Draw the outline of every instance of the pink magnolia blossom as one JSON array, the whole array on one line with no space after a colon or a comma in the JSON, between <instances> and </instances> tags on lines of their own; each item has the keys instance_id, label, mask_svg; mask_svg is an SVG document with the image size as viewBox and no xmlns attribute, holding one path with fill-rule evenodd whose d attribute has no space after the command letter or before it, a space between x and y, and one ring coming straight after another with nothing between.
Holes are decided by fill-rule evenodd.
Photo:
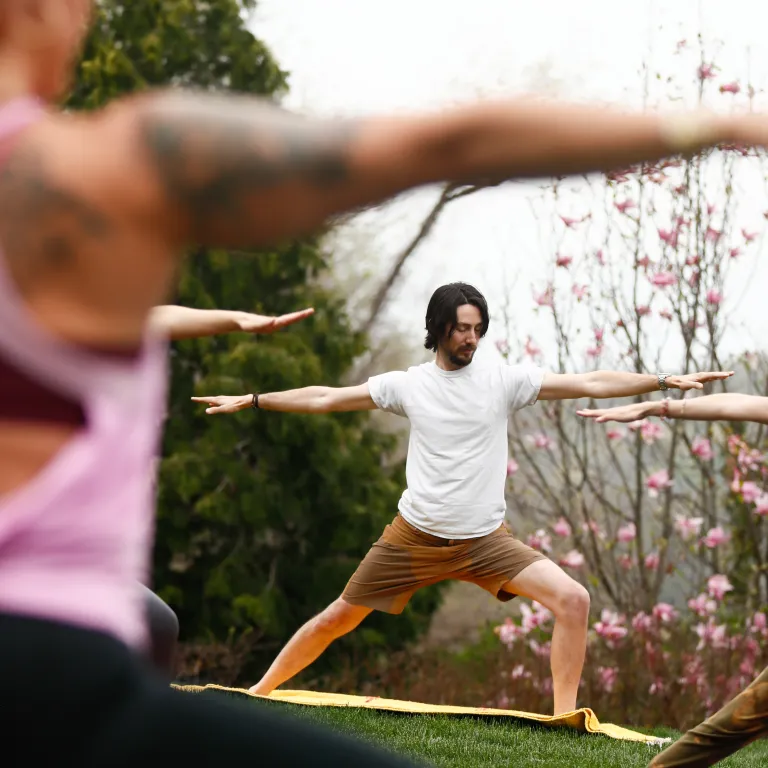
<instances>
[{"instance_id":1,"label":"pink magnolia blossom","mask_svg":"<svg viewBox=\"0 0 768 768\"><path fill-rule=\"evenodd\" d=\"M702 538L701 543L708 548L713 549L723 544L727 543L730 539L731 535L725 531L722 527L718 526L709 530L705 537Z\"/></svg>"},{"instance_id":2,"label":"pink magnolia blossom","mask_svg":"<svg viewBox=\"0 0 768 768\"><path fill-rule=\"evenodd\" d=\"M756 483L752 481L748 481L743 483L740 490L744 503L749 504L754 503L764 494Z\"/></svg>"},{"instance_id":3,"label":"pink magnolia blossom","mask_svg":"<svg viewBox=\"0 0 768 768\"><path fill-rule=\"evenodd\" d=\"M687 604L690 610L694 612L698 616L704 618L714 613L717 609L717 604L708 594L700 594L695 598L689 599Z\"/></svg>"},{"instance_id":4,"label":"pink magnolia blossom","mask_svg":"<svg viewBox=\"0 0 768 768\"><path fill-rule=\"evenodd\" d=\"M641 437L645 443L650 445L663 436L664 430L662 426L656 421L646 421L640 428Z\"/></svg>"},{"instance_id":5,"label":"pink magnolia blossom","mask_svg":"<svg viewBox=\"0 0 768 768\"><path fill-rule=\"evenodd\" d=\"M700 263L701 257L697 254L691 254L686 257L686 262L685 262L687 266L696 266Z\"/></svg>"},{"instance_id":6,"label":"pink magnolia blossom","mask_svg":"<svg viewBox=\"0 0 768 768\"><path fill-rule=\"evenodd\" d=\"M650 695L660 695L664 693L666 689L666 681L661 677L656 677L653 682L649 687L649 691L648 691Z\"/></svg>"},{"instance_id":7,"label":"pink magnolia blossom","mask_svg":"<svg viewBox=\"0 0 768 768\"><path fill-rule=\"evenodd\" d=\"M696 436L693 441L691 448L692 454L704 461L710 461L714 456L714 452L712 448L711 443L708 438L701 436Z\"/></svg>"},{"instance_id":8,"label":"pink magnolia blossom","mask_svg":"<svg viewBox=\"0 0 768 768\"><path fill-rule=\"evenodd\" d=\"M576 550L572 550L560 559L559 564L564 567L576 569L583 567L585 560L584 556Z\"/></svg>"},{"instance_id":9,"label":"pink magnolia blossom","mask_svg":"<svg viewBox=\"0 0 768 768\"><path fill-rule=\"evenodd\" d=\"M704 81L715 77L715 71L716 69L714 64L702 64L698 69L697 73L700 80Z\"/></svg>"},{"instance_id":10,"label":"pink magnolia blossom","mask_svg":"<svg viewBox=\"0 0 768 768\"><path fill-rule=\"evenodd\" d=\"M510 617L507 617L503 624L499 625L494 628L494 632L498 635L500 641L509 648L513 645L517 638L521 637L524 633L520 627L514 623Z\"/></svg>"},{"instance_id":11,"label":"pink magnolia blossom","mask_svg":"<svg viewBox=\"0 0 768 768\"><path fill-rule=\"evenodd\" d=\"M660 562L660 556L654 552L647 555L644 560L644 565L647 570L654 571L658 569Z\"/></svg>"},{"instance_id":12,"label":"pink magnolia blossom","mask_svg":"<svg viewBox=\"0 0 768 768\"><path fill-rule=\"evenodd\" d=\"M624 200L615 202L615 206L618 211L622 214L627 214L628 211L633 209L637 206L633 201L629 199Z\"/></svg>"},{"instance_id":13,"label":"pink magnolia blossom","mask_svg":"<svg viewBox=\"0 0 768 768\"><path fill-rule=\"evenodd\" d=\"M688 541L698 535L703 525L703 518L697 517L687 517L677 514L675 522L675 529L684 541Z\"/></svg>"},{"instance_id":14,"label":"pink magnolia blossom","mask_svg":"<svg viewBox=\"0 0 768 768\"><path fill-rule=\"evenodd\" d=\"M732 591L733 587L726 575L721 574L717 574L709 577L707 584L708 593L717 600L722 600L727 592Z\"/></svg>"},{"instance_id":15,"label":"pink magnolia blossom","mask_svg":"<svg viewBox=\"0 0 768 768\"><path fill-rule=\"evenodd\" d=\"M707 206L707 215L710 216L717 210L716 205L710 202Z\"/></svg>"},{"instance_id":16,"label":"pink magnolia blossom","mask_svg":"<svg viewBox=\"0 0 768 768\"><path fill-rule=\"evenodd\" d=\"M638 305L637 308L637 314L641 317L649 315L651 311L650 307L647 305Z\"/></svg>"},{"instance_id":17,"label":"pink magnolia blossom","mask_svg":"<svg viewBox=\"0 0 768 768\"><path fill-rule=\"evenodd\" d=\"M762 494L755 502L755 508L753 512L760 517L764 517L768 516L768 494Z\"/></svg>"},{"instance_id":18,"label":"pink magnolia blossom","mask_svg":"<svg viewBox=\"0 0 768 768\"><path fill-rule=\"evenodd\" d=\"M535 655L541 658L548 658L551 654L551 642L547 642L542 644L538 643L535 639L528 640L528 645Z\"/></svg>"},{"instance_id":19,"label":"pink magnolia blossom","mask_svg":"<svg viewBox=\"0 0 768 768\"><path fill-rule=\"evenodd\" d=\"M646 480L646 485L650 497L655 498L660 494L658 493L672 486L672 482L666 469L662 469L650 475Z\"/></svg>"},{"instance_id":20,"label":"pink magnolia blossom","mask_svg":"<svg viewBox=\"0 0 768 768\"><path fill-rule=\"evenodd\" d=\"M535 629L541 628L550 622L553 618L553 614L543 606L534 600L530 607L525 603L520 603L520 611L522 618L521 625L521 629L524 634L528 634Z\"/></svg>"},{"instance_id":21,"label":"pink magnolia blossom","mask_svg":"<svg viewBox=\"0 0 768 768\"><path fill-rule=\"evenodd\" d=\"M700 639L697 649L699 651L708 646L714 649L722 649L728 647L727 629L725 625L716 625L711 617L706 624L699 624L694 627L694 630Z\"/></svg>"},{"instance_id":22,"label":"pink magnolia blossom","mask_svg":"<svg viewBox=\"0 0 768 768\"><path fill-rule=\"evenodd\" d=\"M616 537L617 541L624 543L630 542L636 538L636 527L634 523L629 523L620 527L617 531Z\"/></svg>"},{"instance_id":23,"label":"pink magnolia blossom","mask_svg":"<svg viewBox=\"0 0 768 768\"><path fill-rule=\"evenodd\" d=\"M566 268L572 263L573 259L571 256L563 255L558 255L556 259L556 266Z\"/></svg>"},{"instance_id":24,"label":"pink magnolia blossom","mask_svg":"<svg viewBox=\"0 0 768 768\"><path fill-rule=\"evenodd\" d=\"M664 319L670 321L674 318L670 310L666 309L664 309L659 312L659 316Z\"/></svg>"},{"instance_id":25,"label":"pink magnolia blossom","mask_svg":"<svg viewBox=\"0 0 768 768\"><path fill-rule=\"evenodd\" d=\"M651 279L651 283L656 287L662 288L676 285L678 281L677 276L668 271L663 271L655 274Z\"/></svg>"},{"instance_id":26,"label":"pink magnolia blossom","mask_svg":"<svg viewBox=\"0 0 768 768\"><path fill-rule=\"evenodd\" d=\"M511 680L523 679L527 679L532 677L532 673L528 670L525 669L524 665L518 663L513 669L510 675Z\"/></svg>"},{"instance_id":27,"label":"pink magnolia blossom","mask_svg":"<svg viewBox=\"0 0 768 768\"><path fill-rule=\"evenodd\" d=\"M740 247L734 247L729 250L729 257L731 258L735 258L739 257L742 253L742 251Z\"/></svg>"},{"instance_id":28,"label":"pink magnolia blossom","mask_svg":"<svg viewBox=\"0 0 768 768\"><path fill-rule=\"evenodd\" d=\"M625 436L625 432L618 428L611 428L606 431L606 435L608 439L612 441L617 440L622 440Z\"/></svg>"},{"instance_id":29,"label":"pink magnolia blossom","mask_svg":"<svg viewBox=\"0 0 768 768\"><path fill-rule=\"evenodd\" d=\"M750 623L752 632L765 632L768 627L768 618L764 612L756 612L752 618Z\"/></svg>"},{"instance_id":30,"label":"pink magnolia blossom","mask_svg":"<svg viewBox=\"0 0 768 768\"><path fill-rule=\"evenodd\" d=\"M631 555L624 553L617 557L617 561L621 568L625 570L630 570L633 566L633 561Z\"/></svg>"},{"instance_id":31,"label":"pink magnolia blossom","mask_svg":"<svg viewBox=\"0 0 768 768\"><path fill-rule=\"evenodd\" d=\"M741 233L744 238L746 243L750 243L754 241L757 237L759 233L758 232L750 233L746 229L742 228Z\"/></svg>"},{"instance_id":32,"label":"pink magnolia blossom","mask_svg":"<svg viewBox=\"0 0 768 768\"><path fill-rule=\"evenodd\" d=\"M603 340L604 334L604 330L601 328L594 328L593 331L595 339L597 342L601 342Z\"/></svg>"},{"instance_id":33,"label":"pink magnolia blossom","mask_svg":"<svg viewBox=\"0 0 768 768\"><path fill-rule=\"evenodd\" d=\"M507 463L506 471L507 477L514 475L519 470L519 466L517 462L513 459L509 459Z\"/></svg>"},{"instance_id":34,"label":"pink magnolia blossom","mask_svg":"<svg viewBox=\"0 0 768 768\"><path fill-rule=\"evenodd\" d=\"M553 531L557 536L564 537L570 536L572 531L570 526L566 520L561 517L553 526Z\"/></svg>"},{"instance_id":35,"label":"pink magnolia blossom","mask_svg":"<svg viewBox=\"0 0 768 768\"><path fill-rule=\"evenodd\" d=\"M596 257L598 262L601 266L605 266L606 262L606 261L603 250L599 249L596 253Z\"/></svg>"},{"instance_id":36,"label":"pink magnolia blossom","mask_svg":"<svg viewBox=\"0 0 768 768\"><path fill-rule=\"evenodd\" d=\"M528 440L538 449L550 449L555 445L554 441L544 433L536 433L528 436Z\"/></svg>"},{"instance_id":37,"label":"pink magnolia blossom","mask_svg":"<svg viewBox=\"0 0 768 768\"><path fill-rule=\"evenodd\" d=\"M628 634L628 630L624 625L625 617L607 609L603 609L601 613L601 620L595 623L593 627L597 635L607 641L610 646L622 639Z\"/></svg>"},{"instance_id":38,"label":"pink magnolia blossom","mask_svg":"<svg viewBox=\"0 0 768 768\"><path fill-rule=\"evenodd\" d=\"M676 227L679 231L690 226L690 221L682 216L677 216L675 220Z\"/></svg>"},{"instance_id":39,"label":"pink magnolia blossom","mask_svg":"<svg viewBox=\"0 0 768 768\"><path fill-rule=\"evenodd\" d=\"M649 257L646 255L636 260L636 266L643 269L647 270L650 266L652 262Z\"/></svg>"},{"instance_id":40,"label":"pink magnolia blossom","mask_svg":"<svg viewBox=\"0 0 768 768\"><path fill-rule=\"evenodd\" d=\"M552 550L551 537L542 529L541 529L528 536L527 541L528 546L535 550L547 553Z\"/></svg>"},{"instance_id":41,"label":"pink magnolia blossom","mask_svg":"<svg viewBox=\"0 0 768 768\"><path fill-rule=\"evenodd\" d=\"M695 287L699 283L701 278L701 274L699 269L695 269L689 277L688 282L691 287Z\"/></svg>"},{"instance_id":42,"label":"pink magnolia blossom","mask_svg":"<svg viewBox=\"0 0 768 768\"><path fill-rule=\"evenodd\" d=\"M636 431L642 428L643 425L647 423L647 419L639 419L641 420L636 420L627 424L627 428L632 431Z\"/></svg>"},{"instance_id":43,"label":"pink magnolia blossom","mask_svg":"<svg viewBox=\"0 0 768 768\"><path fill-rule=\"evenodd\" d=\"M634 631L640 633L645 633L650 632L653 627L653 620L651 616L642 612L638 612L632 619L631 624Z\"/></svg>"},{"instance_id":44,"label":"pink magnolia blossom","mask_svg":"<svg viewBox=\"0 0 768 768\"><path fill-rule=\"evenodd\" d=\"M664 243L673 248L677 247L679 239L679 230L669 230L658 228L658 234L660 238Z\"/></svg>"},{"instance_id":45,"label":"pink magnolia blossom","mask_svg":"<svg viewBox=\"0 0 768 768\"><path fill-rule=\"evenodd\" d=\"M729 487L732 493L740 493L741 489L741 474L738 468L735 468L732 480Z\"/></svg>"},{"instance_id":46,"label":"pink magnolia blossom","mask_svg":"<svg viewBox=\"0 0 768 768\"><path fill-rule=\"evenodd\" d=\"M722 235L722 231L710 226L706 229L705 239L710 242L717 243L720 239Z\"/></svg>"},{"instance_id":47,"label":"pink magnolia blossom","mask_svg":"<svg viewBox=\"0 0 768 768\"><path fill-rule=\"evenodd\" d=\"M579 219L572 218L561 215L558 216L563 222L566 227L571 229L575 228L575 225L582 223L590 218L591 218L591 214L588 214Z\"/></svg>"},{"instance_id":48,"label":"pink magnolia blossom","mask_svg":"<svg viewBox=\"0 0 768 768\"><path fill-rule=\"evenodd\" d=\"M652 612L653 617L658 621L662 623L668 623L678 618L678 612L671 604L660 602L653 607Z\"/></svg>"},{"instance_id":49,"label":"pink magnolia blossom","mask_svg":"<svg viewBox=\"0 0 768 768\"><path fill-rule=\"evenodd\" d=\"M722 301L723 297L722 293L715 289L710 289L706 295L706 299L707 303L714 306L719 305Z\"/></svg>"},{"instance_id":50,"label":"pink magnolia blossom","mask_svg":"<svg viewBox=\"0 0 768 768\"><path fill-rule=\"evenodd\" d=\"M764 455L756 449L749 449L746 445L740 448L738 454L737 461L740 467L745 470L757 470L764 461L765 459Z\"/></svg>"},{"instance_id":51,"label":"pink magnolia blossom","mask_svg":"<svg viewBox=\"0 0 768 768\"><path fill-rule=\"evenodd\" d=\"M741 89L739 83L735 81L721 85L719 89L720 93L729 93L735 95L739 93Z\"/></svg>"},{"instance_id":52,"label":"pink magnolia blossom","mask_svg":"<svg viewBox=\"0 0 768 768\"><path fill-rule=\"evenodd\" d=\"M601 529L599 525L596 521L593 520L588 523L586 522L582 524L582 529L585 533L590 531L596 536L601 539L606 539L605 533Z\"/></svg>"},{"instance_id":53,"label":"pink magnolia blossom","mask_svg":"<svg viewBox=\"0 0 768 768\"><path fill-rule=\"evenodd\" d=\"M601 345L596 345L587 348L586 353L587 356L593 358L599 357L603 349Z\"/></svg>"},{"instance_id":54,"label":"pink magnolia blossom","mask_svg":"<svg viewBox=\"0 0 768 768\"><path fill-rule=\"evenodd\" d=\"M525 347L525 354L530 357L534 358L539 356L541 354L541 350L529 336L526 340Z\"/></svg>"},{"instance_id":55,"label":"pink magnolia blossom","mask_svg":"<svg viewBox=\"0 0 768 768\"><path fill-rule=\"evenodd\" d=\"M608 693L612 693L619 678L619 669L616 667L606 667L600 666L597 670L601 688Z\"/></svg>"},{"instance_id":56,"label":"pink magnolia blossom","mask_svg":"<svg viewBox=\"0 0 768 768\"><path fill-rule=\"evenodd\" d=\"M576 297L577 301L580 301L588 296L588 285L580 285L574 284L572 287L572 294Z\"/></svg>"},{"instance_id":57,"label":"pink magnolia blossom","mask_svg":"<svg viewBox=\"0 0 768 768\"><path fill-rule=\"evenodd\" d=\"M509 343L505 340L497 340L495 343L497 350L503 355L508 355L510 350L509 349Z\"/></svg>"},{"instance_id":58,"label":"pink magnolia blossom","mask_svg":"<svg viewBox=\"0 0 768 768\"><path fill-rule=\"evenodd\" d=\"M553 287L550 283L547 287L544 292L534 297L535 302L538 306L547 307L552 307L554 302Z\"/></svg>"}]
</instances>

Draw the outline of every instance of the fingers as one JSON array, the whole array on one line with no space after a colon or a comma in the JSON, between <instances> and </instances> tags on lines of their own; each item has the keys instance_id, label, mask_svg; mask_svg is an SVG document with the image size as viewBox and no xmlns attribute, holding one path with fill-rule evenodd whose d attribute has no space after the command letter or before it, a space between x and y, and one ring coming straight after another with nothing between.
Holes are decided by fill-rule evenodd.
<instances>
[{"instance_id":1,"label":"fingers","mask_svg":"<svg viewBox=\"0 0 768 768\"><path fill-rule=\"evenodd\" d=\"M596 419L600 417L604 413L604 409L581 409L576 412L579 416Z\"/></svg>"},{"instance_id":2,"label":"fingers","mask_svg":"<svg viewBox=\"0 0 768 768\"><path fill-rule=\"evenodd\" d=\"M281 316L275 319L275 325L278 327L282 327L296 323L309 317L315 313L314 308L308 308Z\"/></svg>"},{"instance_id":3,"label":"fingers","mask_svg":"<svg viewBox=\"0 0 768 768\"><path fill-rule=\"evenodd\" d=\"M209 405L219 405L219 398L210 396L204 396L202 397L192 397L191 399L192 401Z\"/></svg>"}]
</instances>

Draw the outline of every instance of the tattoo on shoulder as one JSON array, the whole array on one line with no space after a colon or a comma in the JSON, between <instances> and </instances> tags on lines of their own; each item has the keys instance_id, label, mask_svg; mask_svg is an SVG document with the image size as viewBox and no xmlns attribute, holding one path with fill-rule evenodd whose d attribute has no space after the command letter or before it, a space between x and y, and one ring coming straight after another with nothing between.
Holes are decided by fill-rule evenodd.
<instances>
[{"instance_id":1,"label":"tattoo on shoulder","mask_svg":"<svg viewBox=\"0 0 768 768\"><path fill-rule=\"evenodd\" d=\"M357 126L352 122L313 121L266 102L244 97L181 94L168 97L147 110L141 120L141 139L149 153L170 198L186 212L196 230L195 234L206 239L211 232L236 232L247 227L256 195L278 186L293 183L329 188L348 178L348 147Z\"/></svg>"},{"instance_id":2,"label":"tattoo on shoulder","mask_svg":"<svg viewBox=\"0 0 768 768\"><path fill-rule=\"evenodd\" d=\"M35 146L20 146L0 169L0 235L4 249L9 259L15 260L23 258L24 264L17 265L24 270L68 265L73 259L76 252L91 240L104 238L110 228L106 216L69 191L56 184L46 171L44 159Z\"/></svg>"}]
</instances>

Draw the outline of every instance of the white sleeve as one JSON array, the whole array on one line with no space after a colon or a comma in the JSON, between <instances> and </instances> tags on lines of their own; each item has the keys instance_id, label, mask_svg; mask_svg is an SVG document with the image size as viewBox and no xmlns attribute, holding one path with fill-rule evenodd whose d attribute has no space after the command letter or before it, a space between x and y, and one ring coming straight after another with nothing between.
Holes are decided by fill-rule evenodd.
<instances>
[{"instance_id":1,"label":"white sleeve","mask_svg":"<svg viewBox=\"0 0 768 768\"><path fill-rule=\"evenodd\" d=\"M407 373L403 371L394 371L374 376L369 378L368 384L371 397L378 408L385 411L406 417L405 404L408 379Z\"/></svg>"},{"instance_id":2,"label":"white sleeve","mask_svg":"<svg viewBox=\"0 0 768 768\"><path fill-rule=\"evenodd\" d=\"M539 395L544 375L544 370L532 364L520 364L516 365L503 365L503 374L506 390L508 407L512 410L518 410L535 403Z\"/></svg>"}]
</instances>

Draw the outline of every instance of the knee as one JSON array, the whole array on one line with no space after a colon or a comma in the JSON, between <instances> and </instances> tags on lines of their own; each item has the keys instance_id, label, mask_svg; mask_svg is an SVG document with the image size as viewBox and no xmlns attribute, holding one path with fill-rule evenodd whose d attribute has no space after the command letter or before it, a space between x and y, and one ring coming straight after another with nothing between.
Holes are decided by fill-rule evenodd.
<instances>
[{"instance_id":1,"label":"knee","mask_svg":"<svg viewBox=\"0 0 768 768\"><path fill-rule=\"evenodd\" d=\"M339 598L330 605L312 620L313 628L316 632L334 637L342 635L352 630L359 624L360 620L357 616L360 610Z\"/></svg>"},{"instance_id":2,"label":"knee","mask_svg":"<svg viewBox=\"0 0 768 768\"><path fill-rule=\"evenodd\" d=\"M587 624L588 620L590 607L590 595L586 588L577 582L572 580L568 586L559 597L557 608L555 613L558 619Z\"/></svg>"}]
</instances>

